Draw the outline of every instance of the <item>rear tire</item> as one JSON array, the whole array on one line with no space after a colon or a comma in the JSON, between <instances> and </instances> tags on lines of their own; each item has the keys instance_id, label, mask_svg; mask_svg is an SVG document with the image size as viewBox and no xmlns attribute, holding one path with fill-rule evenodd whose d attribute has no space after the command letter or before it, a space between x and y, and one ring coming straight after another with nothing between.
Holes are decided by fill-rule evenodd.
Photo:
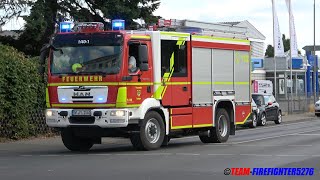
<instances>
[{"instance_id":1,"label":"rear tire","mask_svg":"<svg viewBox=\"0 0 320 180\"><path fill-rule=\"evenodd\" d=\"M164 122L162 118L157 112L153 111L146 113L145 119L143 119L140 128L139 126L140 133L131 135L130 138L132 144L135 149L140 150L154 150L160 148L164 140L165 134L165 127Z\"/></svg>"},{"instance_id":2,"label":"rear tire","mask_svg":"<svg viewBox=\"0 0 320 180\"><path fill-rule=\"evenodd\" d=\"M90 139L82 138L74 135L72 129L70 129L66 128L61 131L61 136L64 146L71 151L83 152L87 152L88 151L92 148L93 144L93 141Z\"/></svg>"},{"instance_id":3,"label":"rear tire","mask_svg":"<svg viewBox=\"0 0 320 180\"><path fill-rule=\"evenodd\" d=\"M275 122L274 120L275 124L281 124L282 122L282 115L280 110L278 113L277 121L276 119Z\"/></svg>"},{"instance_id":4,"label":"rear tire","mask_svg":"<svg viewBox=\"0 0 320 180\"><path fill-rule=\"evenodd\" d=\"M259 123L260 126L266 126L267 122L266 115L265 113L262 113Z\"/></svg>"},{"instance_id":5,"label":"rear tire","mask_svg":"<svg viewBox=\"0 0 320 180\"><path fill-rule=\"evenodd\" d=\"M258 120L257 115L254 111L253 113L252 116L252 121L249 126L251 128L256 128L257 124L257 118Z\"/></svg>"},{"instance_id":6,"label":"rear tire","mask_svg":"<svg viewBox=\"0 0 320 180\"><path fill-rule=\"evenodd\" d=\"M209 136L200 135L199 137L202 142L205 143L223 143L227 141L229 137L230 133L230 118L227 111L225 109L219 108L217 111L215 119L215 127L211 128L209 131Z\"/></svg>"}]
</instances>

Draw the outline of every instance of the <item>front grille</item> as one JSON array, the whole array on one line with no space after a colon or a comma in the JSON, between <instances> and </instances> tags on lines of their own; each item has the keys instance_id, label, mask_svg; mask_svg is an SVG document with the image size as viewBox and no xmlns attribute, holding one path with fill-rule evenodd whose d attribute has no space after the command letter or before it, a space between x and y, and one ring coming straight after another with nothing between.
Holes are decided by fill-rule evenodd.
<instances>
[{"instance_id":1,"label":"front grille","mask_svg":"<svg viewBox=\"0 0 320 180\"><path fill-rule=\"evenodd\" d=\"M70 123L73 124L93 124L95 121L95 117L91 116L71 116L69 120Z\"/></svg>"}]
</instances>

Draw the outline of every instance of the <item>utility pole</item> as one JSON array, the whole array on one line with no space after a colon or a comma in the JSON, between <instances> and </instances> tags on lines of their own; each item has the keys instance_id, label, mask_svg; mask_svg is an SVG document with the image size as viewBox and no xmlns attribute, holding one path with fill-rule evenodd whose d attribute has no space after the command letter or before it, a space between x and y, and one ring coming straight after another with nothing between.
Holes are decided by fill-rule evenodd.
<instances>
[{"instance_id":1,"label":"utility pole","mask_svg":"<svg viewBox=\"0 0 320 180\"><path fill-rule=\"evenodd\" d=\"M291 96L290 94L291 102L291 107L290 111L292 115L293 111L293 80L292 75L293 77L292 70L293 65L292 60L292 44L290 44L290 60L289 58L290 62L290 78L291 82L290 89ZM291 1L289 4L289 27L291 27L291 22L292 18L290 17L292 17L291 8ZM290 30L290 36L292 39L292 32L291 28L289 28Z\"/></svg>"},{"instance_id":2,"label":"utility pole","mask_svg":"<svg viewBox=\"0 0 320 180\"><path fill-rule=\"evenodd\" d=\"M317 94L316 90L317 92L317 86L316 88L317 82L316 83L317 76L316 78L317 73L315 72L317 72L317 68L316 65L317 67L316 58L316 52L315 54L316 50L315 37L316 32L315 31L315 9L316 5L315 4L315 0L314 1L314 40L313 55L313 62L314 60L313 64L314 68L313 66L313 72L314 86L313 90L314 88L314 104L316 103L317 99L316 99Z\"/></svg>"}]
</instances>

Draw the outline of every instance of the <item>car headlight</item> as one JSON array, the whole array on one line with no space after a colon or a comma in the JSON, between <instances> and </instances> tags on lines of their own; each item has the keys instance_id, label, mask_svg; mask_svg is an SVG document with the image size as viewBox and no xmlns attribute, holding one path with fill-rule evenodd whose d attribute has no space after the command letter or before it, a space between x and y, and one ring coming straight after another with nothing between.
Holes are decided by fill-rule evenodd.
<instances>
[{"instance_id":1,"label":"car headlight","mask_svg":"<svg viewBox=\"0 0 320 180\"><path fill-rule=\"evenodd\" d=\"M125 111L123 110L119 110L115 111L111 111L110 116L115 116L120 117L125 116Z\"/></svg>"},{"instance_id":2,"label":"car headlight","mask_svg":"<svg viewBox=\"0 0 320 180\"><path fill-rule=\"evenodd\" d=\"M48 117L52 117L53 115L53 111L49 110L48 111L47 109L46 114Z\"/></svg>"}]
</instances>

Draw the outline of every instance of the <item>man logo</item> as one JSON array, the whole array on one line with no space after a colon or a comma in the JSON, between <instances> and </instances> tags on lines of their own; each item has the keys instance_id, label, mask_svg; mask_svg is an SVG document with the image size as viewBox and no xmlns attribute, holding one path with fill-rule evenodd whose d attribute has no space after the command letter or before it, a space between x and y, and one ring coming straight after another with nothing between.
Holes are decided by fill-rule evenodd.
<instances>
[{"instance_id":1,"label":"man logo","mask_svg":"<svg viewBox=\"0 0 320 180\"><path fill-rule=\"evenodd\" d=\"M90 92L74 92L73 95L73 97L91 97L91 96Z\"/></svg>"}]
</instances>

